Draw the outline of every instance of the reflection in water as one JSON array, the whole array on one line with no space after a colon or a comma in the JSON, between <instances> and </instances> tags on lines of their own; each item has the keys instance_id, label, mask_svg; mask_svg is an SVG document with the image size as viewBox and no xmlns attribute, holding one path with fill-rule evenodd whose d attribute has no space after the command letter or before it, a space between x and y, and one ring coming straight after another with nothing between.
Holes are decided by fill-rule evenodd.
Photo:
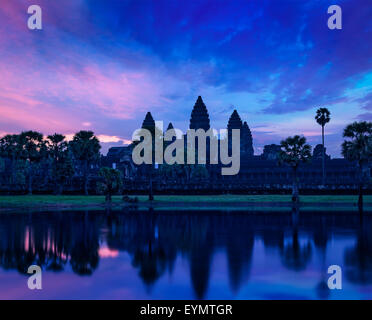
<instances>
[{"instance_id":1,"label":"reflection in water","mask_svg":"<svg viewBox=\"0 0 372 320\"><path fill-rule=\"evenodd\" d=\"M362 222L359 227L357 235L357 239L356 243L352 248L348 248L345 252L345 257L346 275L350 281L355 283L362 284L372 284L372 233L371 224L365 223Z\"/></svg>"},{"instance_id":2,"label":"reflection in water","mask_svg":"<svg viewBox=\"0 0 372 320\"><path fill-rule=\"evenodd\" d=\"M297 273L304 272L316 257L320 257L317 266L320 270L327 270L326 257L339 254L326 247L340 230L355 238L354 245L347 246L343 253L345 276L348 281L361 285L372 283L372 247L371 218L366 217L361 221L357 215L345 214L328 215L288 213L247 214L234 212L159 212L138 211L123 213L116 212L108 213L69 212L57 213L1 214L0 219L0 268L7 270L17 270L24 275L30 265L37 264L52 272L67 272L68 268L80 276L92 276L99 267L100 258L109 256L121 263L118 254L124 252L130 256L131 268L135 269L150 295L159 278L166 274L173 274L178 256L188 261L189 275L195 298L205 298L210 286L212 268L221 272L226 272L230 289L233 295L238 294L257 270L253 270L252 261L259 256L258 242L262 243L266 254L279 257L280 264L286 270ZM327 274L322 273L314 287L318 298L328 298ZM222 270L220 265L215 265L214 255L224 252L227 270Z\"/></svg>"},{"instance_id":3,"label":"reflection in water","mask_svg":"<svg viewBox=\"0 0 372 320\"><path fill-rule=\"evenodd\" d=\"M47 270L58 271L62 271L66 263L70 263L73 271L80 275L90 275L97 268L99 259L98 255L100 227L104 221L104 219L86 214L85 215L63 214L59 213L50 215L35 215L31 214L27 215L1 215L0 224L0 263L3 268L8 269L16 269L22 273L26 273L29 266L35 264L43 267Z\"/></svg>"}]
</instances>

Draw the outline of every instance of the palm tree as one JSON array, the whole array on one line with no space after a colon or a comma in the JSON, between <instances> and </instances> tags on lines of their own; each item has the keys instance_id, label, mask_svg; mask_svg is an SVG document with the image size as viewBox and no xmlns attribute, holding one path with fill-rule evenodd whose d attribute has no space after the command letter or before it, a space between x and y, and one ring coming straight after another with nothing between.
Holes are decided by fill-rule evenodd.
<instances>
[{"instance_id":1,"label":"palm tree","mask_svg":"<svg viewBox=\"0 0 372 320\"><path fill-rule=\"evenodd\" d=\"M325 155L324 136L324 128L326 124L330 121L330 111L326 108L320 108L316 111L316 115L315 118L318 124L321 125L322 129L322 177L322 184L325 185Z\"/></svg>"},{"instance_id":2,"label":"palm tree","mask_svg":"<svg viewBox=\"0 0 372 320\"><path fill-rule=\"evenodd\" d=\"M35 170L35 164L40 162L44 158L45 158L47 153L46 150L46 145L43 139L43 134L35 131L25 131L20 134L19 138L19 142L21 149L21 156L28 164L28 193L32 194L33 177Z\"/></svg>"},{"instance_id":3,"label":"palm tree","mask_svg":"<svg viewBox=\"0 0 372 320\"><path fill-rule=\"evenodd\" d=\"M361 121L350 124L344 129L343 136L344 138L348 138L350 140L345 140L342 145L342 155L347 159L351 161L356 161L358 165L359 173L359 191L358 206L360 211L364 210L363 209L363 186L364 182L368 175L366 171L367 171L369 161L371 161L372 157L372 122Z\"/></svg>"},{"instance_id":4,"label":"palm tree","mask_svg":"<svg viewBox=\"0 0 372 320\"><path fill-rule=\"evenodd\" d=\"M76 160L79 160L82 164L83 168L84 184L84 189L85 195L88 195L89 168L91 164L99 159L100 154L99 152L101 147L98 139L92 131L80 131L74 135L73 139L70 143L71 150Z\"/></svg>"},{"instance_id":5,"label":"palm tree","mask_svg":"<svg viewBox=\"0 0 372 320\"><path fill-rule=\"evenodd\" d=\"M49 155L52 160L52 173L55 186L55 194L62 194L63 186L69 178L73 177L74 171L73 165L72 163L70 153L68 149L68 144L66 140L64 135L56 133L48 136L47 145Z\"/></svg>"},{"instance_id":6,"label":"palm tree","mask_svg":"<svg viewBox=\"0 0 372 320\"><path fill-rule=\"evenodd\" d=\"M10 160L10 186L11 184L12 186L15 181L16 162L20 155L21 147L20 149L19 142L19 135L11 134L7 134L9 135L6 135L0 139L0 156L6 158Z\"/></svg>"},{"instance_id":7,"label":"palm tree","mask_svg":"<svg viewBox=\"0 0 372 320\"><path fill-rule=\"evenodd\" d=\"M281 150L279 154L279 159L281 163L285 163L291 167L293 171L292 201L298 203L299 199L298 183L297 174L298 168L301 162L306 162L310 160L311 156L311 146L308 144L306 144L306 138L296 135L293 137L289 137L286 139L281 141Z\"/></svg>"},{"instance_id":8,"label":"palm tree","mask_svg":"<svg viewBox=\"0 0 372 320\"><path fill-rule=\"evenodd\" d=\"M49 153L52 157L57 160L60 158L62 153L66 150L68 144L65 140L65 136L64 135L55 133L56 134L50 135L46 138L48 138L47 144Z\"/></svg>"},{"instance_id":9,"label":"palm tree","mask_svg":"<svg viewBox=\"0 0 372 320\"><path fill-rule=\"evenodd\" d=\"M20 135L7 134L9 135L6 135L0 139L0 152L1 156L8 158L12 158L16 156L18 148L19 136Z\"/></svg>"}]
</instances>

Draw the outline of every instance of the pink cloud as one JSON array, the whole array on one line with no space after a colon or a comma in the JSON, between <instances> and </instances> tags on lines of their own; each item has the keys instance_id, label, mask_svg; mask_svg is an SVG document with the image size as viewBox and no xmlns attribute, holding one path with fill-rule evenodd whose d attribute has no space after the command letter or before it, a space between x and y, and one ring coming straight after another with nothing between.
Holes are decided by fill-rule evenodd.
<instances>
[{"instance_id":1,"label":"pink cloud","mask_svg":"<svg viewBox=\"0 0 372 320\"><path fill-rule=\"evenodd\" d=\"M102 258L114 258L118 257L119 253L119 251L117 250L113 250L107 247L101 247L98 252L101 259Z\"/></svg>"},{"instance_id":2,"label":"pink cloud","mask_svg":"<svg viewBox=\"0 0 372 320\"><path fill-rule=\"evenodd\" d=\"M149 110L169 104L170 100L165 97L170 87L166 84L173 79L164 79L161 65L138 50L123 48L120 52L120 59L113 58L110 52L103 52L87 43L83 44L75 38L82 30L70 26L68 32L60 18L65 10L73 15L85 14L83 1L67 0L63 6L39 1L43 9L44 29L38 33L27 30L27 2L7 2L0 6L0 18L4 18L0 26L0 45L2 49L0 56L0 132L17 132L33 128L46 134L57 132L71 134L83 128L88 128L98 132L103 142L115 142L130 143L131 132L121 132L120 128L111 127L106 131L109 122L116 119L129 120L141 117ZM142 61L133 68L133 61ZM147 68L141 68L140 63L148 64ZM89 29L89 18L85 26ZM123 133L127 138L120 138Z\"/></svg>"},{"instance_id":3,"label":"pink cloud","mask_svg":"<svg viewBox=\"0 0 372 320\"><path fill-rule=\"evenodd\" d=\"M90 117L100 115L100 120L109 119L118 119L127 120L143 114L151 108L170 102L163 97L163 88L157 72L126 70L120 66L107 63L100 66L89 57L85 58L76 53L70 53L70 58L81 61L83 69L77 70L76 66L64 64L48 65L37 56L27 54L27 59L23 60L18 55L10 56L0 61L0 72L2 76L0 80L0 122L6 123L7 131L12 127L12 131L32 128L48 133L59 131L63 133L74 132L91 125Z\"/></svg>"}]
</instances>

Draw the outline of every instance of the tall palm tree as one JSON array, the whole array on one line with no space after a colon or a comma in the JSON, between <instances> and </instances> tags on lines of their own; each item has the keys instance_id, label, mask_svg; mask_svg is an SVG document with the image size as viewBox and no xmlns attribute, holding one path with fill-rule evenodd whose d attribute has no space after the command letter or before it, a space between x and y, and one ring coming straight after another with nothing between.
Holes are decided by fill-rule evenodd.
<instances>
[{"instance_id":1,"label":"tall palm tree","mask_svg":"<svg viewBox=\"0 0 372 320\"><path fill-rule=\"evenodd\" d=\"M48 136L47 145L49 157L51 158L52 164L52 176L55 186L55 194L62 194L63 187L67 180L73 176L74 170L69 149L68 148L68 143L65 139L64 135L56 133Z\"/></svg>"},{"instance_id":2,"label":"tall palm tree","mask_svg":"<svg viewBox=\"0 0 372 320\"><path fill-rule=\"evenodd\" d=\"M15 180L16 162L20 155L21 149L19 143L19 135L13 134L9 134L7 135L6 135L0 139L0 156L6 158L10 160L10 182L9 180L11 187L15 182Z\"/></svg>"},{"instance_id":3,"label":"tall palm tree","mask_svg":"<svg viewBox=\"0 0 372 320\"><path fill-rule=\"evenodd\" d=\"M326 124L330 121L330 111L326 108L320 108L316 111L316 115L315 118L318 124L321 125L322 129L322 177L322 183L324 186L325 182L325 155L324 136L324 128Z\"/></svg>"},{"instance_id":4,"label":"tall palm tree","mask_svg":"<svg viewBox=\"0 0 372 320\"><path fill-rule=\"evenodd\" d=\"M359 173L359 191L358 206L360 211L364 210L363 209L363 186L368 174L367 175L368 164L372 159L372 122L361 121L350 124L345 128L343 133L343 137L348 139L343 142L342 147L342 155L347 159L351 161L356 161L358 165Z\"/></svg>"},{"instance_id":5,"label":"tall palm tree","mask_svg":"<svg viewBox=\"0 0 372 320\"><path fill-rule=\"evenodd\" d=\"M65 137L64 135L55 133L56 134L50 135L48 137L47 144L49 153L52 157L53 158L57 160L61 157L63 153L67 148L67 142L65 141Z\"/></svg>"},{"instance_id":6,"label":"tall palm tree","mask_svg":"<svg viewBox=\"0 0 372 320\"><path fill-rule=\"evenodd\" d=\"M300 163L309 161L311 157L311 146L306 143L306 138L295 135L294 137L290 137L280 142L281 150L279 154L279 160L281 163L285 163L291 167L293 172L292 202L298 203L299 199L298 182L297 173Z\"/></svg>"},{"instance_id":7,"label":"tall palm tree","mask_svg":"<svg viewBox=\"0 0 372 320\"><path fill-rule=\"evenodd\" d=\"M99 159L100 154L99 152L101 147L98 139L92 131L80 131L74 135L73 139L70 143L71 150L76 160L78 160L83 164L84 189L85 195L88 195L89 168L91 164Z\"/></svg>"},{"instance_id":8,"label":"tall palm tree","mask_svg":"<svg viewBox=\"0 0 372 320\"><path fill-rule=\"evenodd\" d=\"M46 151L46 144L43 138L43 134L35 131L25 131L20 134L19 139L19 143L22 149L21 152L21 157L27 162L28 166L28 193L32 195L33 187L32 189L33 184L33 180L35 169L35 164L39 163L42 159L46 157L47 152Z\"/></svg>"}]
</instances>

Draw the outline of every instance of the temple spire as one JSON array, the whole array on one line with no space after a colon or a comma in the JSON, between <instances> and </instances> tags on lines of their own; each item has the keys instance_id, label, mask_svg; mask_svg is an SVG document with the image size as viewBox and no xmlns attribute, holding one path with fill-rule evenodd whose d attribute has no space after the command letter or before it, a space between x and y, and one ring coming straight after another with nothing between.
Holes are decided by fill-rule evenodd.
<instances>
[{"instance_id":1,"label":"temple spire","mask_svg":"<svg viewBox=\"0 0 372 320\"><path fill-rule=\"evenodd\" d=\"M227 126L228 130L235 129L242 129L243 123L242 125L242 121L236 109L235 111L235 108L229 119L228 124Z\"/></svg>"},{"instance_id":2,"label":"temple spire","mask_svg":"<svg viewBox=\"0 0 372 320\"><path fill-rule=\"evenodd\" d=\"M170 122L168 125L168 126L166 131L174 129L173 124Z\"/></svg>"},{"instance_id":3,"label":"temple spire","mask_svg":"<svg viewBox=\"0 0 372 320\"><path fill-rule=\"evenodd\" d=\"M201 97L202 96L199 96L194 106L191 114L190 125L190 129L194 129L195 130L199 129L203 129L206 131L210 129L210 124L209 115L206 107Z\"/></svg>"},{"instance_id":4,"label":"temple spire","mask_svg":"<svg viewBox=\"0 0 372 320\"><path fill-rule=\"evenodd\" d=\"M241 132L241 142L242 140L241 146L242 152L246 154L247 156L252 157L253 157L254 153L253 144L253 140L252 136L251 131L247 123L248 122L244 122Z\"/></svg>"},{"instance_id":5,"label":"temple spire","mask_svg":"<svg viewBox=\"0 0 372 320\"><path fill-rule=\"evenodd\" d=\"M150 129L154 129L155 127L155 122L150 112L147 112L147 113L144 120L142 124L142 128Z\"/></svg>"}]
</instances>

